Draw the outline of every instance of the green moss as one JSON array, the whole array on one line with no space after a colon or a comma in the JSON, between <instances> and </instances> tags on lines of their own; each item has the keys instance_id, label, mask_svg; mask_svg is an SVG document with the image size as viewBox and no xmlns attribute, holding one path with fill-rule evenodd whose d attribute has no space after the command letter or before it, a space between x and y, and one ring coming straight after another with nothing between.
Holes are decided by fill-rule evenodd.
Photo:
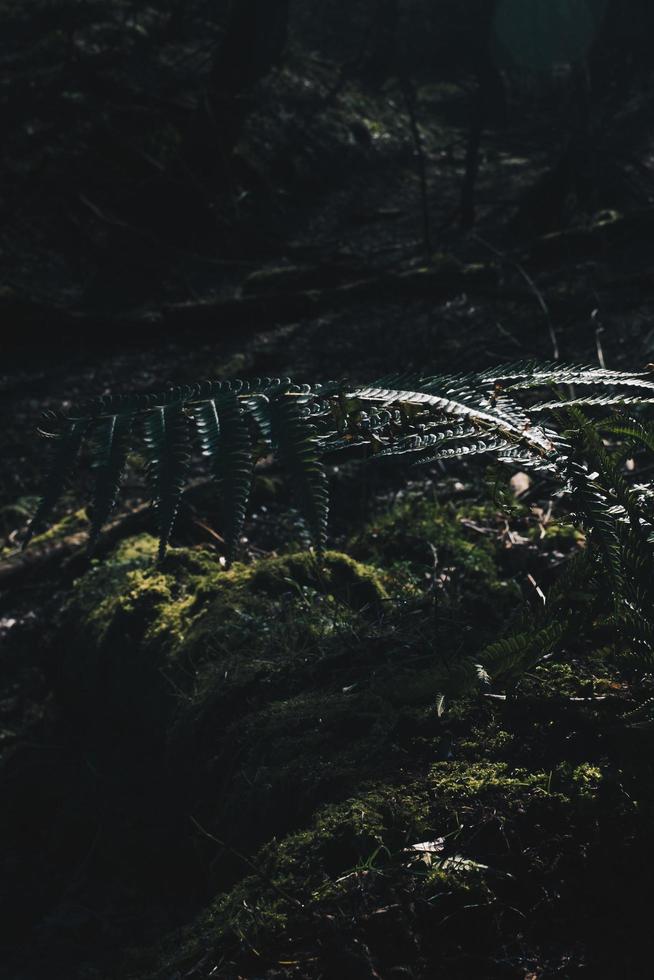
<instances>
[{"instance_id":1,"label":"green moss","mask_svg":"<svg viewBox=\"0 0 654 980\"><path fill-rule=\"evenodd\" d=\"M467 727L469 739L454 737L452 761L441 761L446 732L428 703L470 658L515 602L515 591L501 579L499 543L464 523L492 528L495 511L424 501L407 503L370 525L352 544L358 558L331 551L320 559L306 552L224 568L209 551L173 548L161 566L154 564L157 542L146 534L124 542L78 581L66 609L66 692L91 725L128 739L131 754L162 761L160 771L175 789L177 819L186 825L189 799L199 822L216 841L210 869L216 896L209 909L139 972L157 978L186 972L207 956L234 963L234 974L266 973L267 964L302 957L295 938L328 921L354 956L364 935L371 956L384 958L380 939L369 930L370 910L389 909L391 929L422 929L447 948L458 949L472 907L485 916L482 934L502 911L519 906L522 887L529 903L546 885L546 875L565 847L578 853L577 825L594 823L601 773L595 765L556 761L533 769L506 719L478 718L477 729L470 731L469 707L449 716L455 727ZM434 640L433 608L392 601L377 564L393 567L404 598L421 594L434 575L434 547L443 577L437 603L446 625ZM461 625L473 609L475 625L467 635ZM457 657L442 657L443 636Z\"/></svg>"},{"instance_id":2,"label":"green moss","mask_svg":"<svg viewBox=\"0 0 654 980\"><path fill-rule=\"evenodd\" d=\"M526 536L546 549L566 551L576 547L581 547L585 541L585 537L582 531L572 525L552 522L544 525L539 524L528 529Z\"/></svg>"},{"instance_id":3,"label":"green moss","mask_svg":"<svg viewBox=\"0 0 654 980\"><path fill-rule=\"evenodd\" d=\"M30 543L30 548L37 548L57 540L88 530L89 523L85 508L81 508L73 513L67 515L58 522L54 524L44 532L33 537Z\"/></svg>"},{"instance_id":4,"label":"green moss","mask_svg":"<svg viewBox=\"0 0 654 980\"><path fill-rule=\"evenodd\" d=\"M474 507L458 507L452 504L421 499L410 500L394 507L392 511L378 518L352 539L348 548L356 556L379 564L406 563L417 574L426 569L432 569L436 560L438 567L457 569L460 573L496 582L498 577L494 561L496 550L493 542L462 524L462 519L474 520L487 519L493 526L497 518L493 509Z\"/></svg>"},{"instance_id":5,"label":"green moss","mask_svg":"<svg viewBox=\"0 0 654 980\"><path fill-rule=\"evenodd\" d=\"M491 718L482 723L473 724L468 735L459 742L459 749L464 758L471 761L476 761L490 756L502 761L515 752L516 746L515 736L501 726L498 720Z\"/></svg>"},{"instance_id":6,"label":"green moss","mask_svg":"<svg viewBox=\"0 0 654 980\"><path fill-rule=\"evenodd\" d=\"M551 662L535 667L532 677L544 694L555 695L567 697L575 696L592 695L592 681L588 675L587 671L581 672L578 664Z\"/></svg>"},{"instance_id":7,"label":"green moss","mask_svg":"<svg viewBox=\"0 0 654 980\"><path fill-rule=\"evenodd\" d=\"M502 800L502 805L512 802L516 797L528 795L532 800L536 794L548 794L549 776L543 772L531 773L524 769L511 770L506 763L490 762L463 763L439 763L434 766L430 775L432 784L441 803L458 810L471 806L477 808L481 805L486 805L496 798Z\"/></svg>"},{"instance_id":8,"label":"green moss","mask_svg":"<svg viewBox=\"0 0 654 980\"><path fill-rule=\"evenodd\" d=\"M411 588L423 593L427 590L435 592L441 613L441 626L433 641L445 652L454 645L458 658L474 654L485 644L492 641L522 601L519 587L507 577L501 566L500 534L492 534L498 523L498 514L492 506L446 503L415 497L401 503L372 522L349 542L348 549L359 559L390 570L388 585L390 592L400 592L406 597ZM480 533L479 526L491 533Z\"/></svg>"},{"instance_id":9,"label":"green moss","mask_svg":"<svg viewBox=\"0 0 654 980\"><path fill-rule=\"evenodd\" d=\"M308 922L314 942L320 947L321 924L329 923L344 947L365 930L372 909L386 909L385 928L396 935L409 915L410 933L420 933L437 943L446 959L460 942L469 943L470 929L480 914L489 915L477 941L503 911L509 914L545 886L552 861L565 861L563 844L551 829L565 827L568 852L574 857L577 820L594 820L588 799L575 787L597 782L596 768L586 765L555 773L510 768L502 763L439 763L422 779L400 785L378 784L344 802L319 809L307 828L269 843L259 850L242 880L216 899L206 912L162 953L151 977L163 977L205 957L226 957L243 964L255 949L261 974L265 971L266 957L278 957L281 943L289 960L301 954L302 940ZM370 955L384 957L385 936L366 930ZM472 921L467 910L478 910Z\"/></svg>"},{"instance_id":10,"label":"green moss","mask_svg":"<svg viewBox=\"0 0 654 980\"><path fill-rule=\"evenodd\" d=\"M581 800L590 801L596 799L603 777L602 771L596 764L583 763L574 767L568 764L562 764L557 771L559 779L572 785L574 790Z\"/></svg>"},{"instance_id":11,"label":"green moss","mask_svg":"<svg viewBox=\"0 0 654 980\"><path fill-rule=\"evenodd\" d=\"M228 571L223 569L212 552L186 549L171 549L162 566L156 567L157 541L149 535L145 534L122 542L111 555L77 582L67 609L84 622L92 624L99 640L118 610L130 610L137 619L145 620L146 630L160 635L168 623L173 641L184 626L210 614L209 606L214 602L222 615L240 614L249 603L269 602L285 594L294 593L301 597L304 589L332 597L353 608L362 608L379 602L387 597L378 572L340 553L328 552L320 560L308 553L263 560L253 566L235 565Z\"/></svg>"},{"instance_id":12,"label":"green moss","mask_svg":"<svg viewBox=\"0 0 654 980\"><path fill-rule=\"evenodd\" d=\"M287 591L289 583L293 583L327 593L342 602L355 608L361 608L376 604L388 597L380 576L379 572L343 554L328 551L323 560L319 560L309 553L301 553L270 561L255 568L250 581L250 588L274 595Z\"/></svg>"},{"instance_id":13,"label":"green moss","mask_svg":"<svg viewBox=\"0 0 654 980\"><path fill-rule=\"evenodd\" d=\"M313 658L321 656L320 640L354 624L358 615L387 597L376 571L336 552L327 552L320 560L306 553L262 560L252 567L238 564L225 571L212 552L172 548L162 566L155 565L157 543L150 535L142 535L122 542L104 562L95 564L77 583L62 615L67 639L65 675L71 698L93 711L96 704L108 711L118 709L121 718L142 716L145 724L154 720L138 708L141 701L172 711L180 694L190 697L211 687L217 671L233 694L256 678L282 671L310 650Z\"/></svg>"}]
</instances>

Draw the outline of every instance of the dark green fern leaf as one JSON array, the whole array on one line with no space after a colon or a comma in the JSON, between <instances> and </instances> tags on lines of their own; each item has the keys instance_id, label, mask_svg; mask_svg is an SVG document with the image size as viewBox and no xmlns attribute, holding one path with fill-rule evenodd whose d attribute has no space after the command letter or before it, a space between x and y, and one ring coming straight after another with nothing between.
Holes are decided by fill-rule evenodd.
<instances>
[{"instance_id":1,"label":"dark green fern leaf","mask_svg":"<svg viewBox=\"0 0 654 980\"><path fill-rule=\"evenodd\" d=\"M253 470L253 447L248 418L235 391L226 390L196 406L194 412L204 455L209 458L213 475L219 487L222 519L221 525L228 561L232 560L245 520L251 487Z\"/></svg>"},{"instance_id":2,"label":"dark green fern leaf","mask_svg":"<svg viewBox=\"0 0 654 980\"><path fill-rule=\"evenodd\" d=\"M566 627L565 621L557 620L539 629L516 633L501 639L487 646L480 655L481 662L492 678L507 677L534 666L553 651L562 638Z\"/></svg>"},{"instance_id":3,"label":"dark green fern leaf","mask_svg":"<svg viewBox=\"0 0 654 980\"><path fill-rule=\"evenodd\" d=\"M174 393L171 397L170 403L147 410L144 420L145 441L148 464L148 473L152 490L152 498L157 514L159 533L159 560L163 559L171 536L188 472L190 459L190 444L188 420L183 403L183 398Z\"/></svg>"},{"instance_id":4,"label":"dark green fern leaf","mask_svg":"<svg viewBox=\"0 0 654 980\"><path fill-rule=\"evenodd\" d=\"M396 391L369 386L351 392L354 397L388 406L393 404L420 405L441 412L445 418L464 419L486 430L489 426L495 428L509 439L529 446L541 455L548 455L556 448L543 427L532 425L521 406L506 399L500 404L497 399L492 398L483 390L477 390L473 378L447 378L430 379L420 386L420 391Z\"/></svg>"},{"instance_id":5,"label":"dark green fern leaf","mask_svg":"<svg viewBox=\"0 0 654 980\"><path fill-rule=\"evenodd\" d=\"M602 424L603 430L628 441L628 445L633 448L643 448L654 454L654 427L651 423L645 424L637 419L626 417L617 416Z\"/></svg>"},{"instance_id":6,"label":"dark green fern leaf","mask_svg":"<svg viewBox=\"0 0 654 980\"><path fill-rule=\"evenodd\" d=\"M641 513L638 504L638 495L634 488L628 484L622 471L621 461L608 451L597 427L593 425L579 409L572 407L568 411L577 426L579 446L583 451L593 469L598 470L601 481L606 490L607 499L613 498L628 516L635 534L641 536Z\"/></svg>"},{"instance_id":7,"label":"dark green fern leaf","mask_svg":"<svg viewBox=\"0 0 654 980\"><path fill-rule=\"evenodd\" d=\"M603 559L605 569L615 587L620 590L622 583L622 569L620 557L620 547L616 529L615 521L608 512L610 504L603 489L590 474L585 466L575 461L571 461L569 467L570 484L573 506L578 517Z\"/></svg>"},{"instance_id":8,"label":"dark green fern leaf","mask_svg":"<svg viewBox=\"0 0 654 980\"><path fill-rule=\"evenodd\" d=\"M325 546L329 505L328 483L317 440L315 427L305 415L302 397L285 394L273 399L270 406L271 428L273 443L280 461L290 476L293 493L317 551L322 552Z\"/></svg>"}]
</instances>

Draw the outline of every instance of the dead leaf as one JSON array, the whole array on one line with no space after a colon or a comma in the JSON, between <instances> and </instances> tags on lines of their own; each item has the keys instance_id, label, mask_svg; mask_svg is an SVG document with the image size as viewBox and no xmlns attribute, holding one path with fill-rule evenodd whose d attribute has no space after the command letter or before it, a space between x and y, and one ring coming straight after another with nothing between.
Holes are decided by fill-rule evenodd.
<instances>
[{"instance_id":1,"label":"dead leaf","mask_svg":"<svg viewBox=\"0 0 654 980\"><path fill-rule=\"evenodd\" d=\"M521 471L515 474L514 474L510 481L510 486L513 493L516 498L521 496L528 491L531 485L531 480L527 473Z\"/></svg>"}]
</instances>

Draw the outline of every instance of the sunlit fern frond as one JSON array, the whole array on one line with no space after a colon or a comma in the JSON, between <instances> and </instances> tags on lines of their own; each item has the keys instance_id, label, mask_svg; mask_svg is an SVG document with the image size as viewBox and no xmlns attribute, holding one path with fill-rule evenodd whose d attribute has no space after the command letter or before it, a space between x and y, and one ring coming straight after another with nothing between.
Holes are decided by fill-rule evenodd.
<instances>
[{"instance_id":1,"label":"sunlit fern frond","mask_svg":"<svg viewBox=\"0 0 654 980\"><path fill-rule=\"evenodd\" d=\"M603 408L619 406L642 406L654 404L654 392L643 396L619 393L608 393L604 395L588 395L571 398L564 402L551 400L534 404L530 408L531 413L551 413L566 407L595 408Z\"/></svg>"},{"instance_id":2,"label":"sunlit fern frond","mask_svg":"<svg viewBox=\"0 0 654 980\"><path fill-rule=\"evenodd\" d=\"M42 500L29 533L44 525L57 503L88 430L94 433L93 459L97 471L92 531L94 541L113 505L125 459L141 431L145 436L146 457L158 516L162 555L170 538L189 467L190 450L189 422L195 420L203 451L218 482L223 512L222 528L230 557L244 525L254 464L273 449L288 475L296 498L318 548L324 545L328 500L324 463L331 458L368 456L406 458L407 463L466 459L488 453L507 463L540 469L566 483L577 507L611 557L617 517L610 507L646 499L646 486L627 497L620 486L613 496L599 483L594 485L587 466L571 456L570 446L549 420L561 420L561 409L581 404L573 385L590 386L591 392L581 400L594 406L632 405L634 389L646 393L651 383L648 374L527 363L474 374L441 375L421 378L398 377L363 386L335 382L311 385L292 384L289 379L207 382L125 399L101 398L68 410L56 417L53 432L58 444ZM533 403L535 389L557 390L559 401ZM550 417L540 421L551 407Z\"/></svg>"},{"instance_id":3,"label":"sunlit fern frond","mask_svg":"<svg viewBox=\"0 0 654 980\"><path fill-rule=\"evenodd\" d=\"M541 362L527 360L491 368L480 373L480 377L489 382L501 384L506 390L516 391L556 385L570 385L587 383L595 386L605 384L629 386L633 384L640 385L642 381L652 380L652 372L647 370L639 372L626 372L589 365L565 365L558 362Z\"/></svg>"}]
</instances>

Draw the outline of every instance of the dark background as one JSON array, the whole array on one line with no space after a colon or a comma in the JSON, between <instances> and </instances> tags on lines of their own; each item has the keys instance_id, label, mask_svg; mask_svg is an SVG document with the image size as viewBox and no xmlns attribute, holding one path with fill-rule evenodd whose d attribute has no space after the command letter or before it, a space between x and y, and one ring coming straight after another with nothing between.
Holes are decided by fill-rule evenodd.
<instances>
[{"instance_id":1,"label":"dark background","mask_svg":"<svg viewBox=\"0 0 654 980\"><path fill-rule=\"evenodd\" d=\"M16 533L34 511L44 453L35 431L41 412L87 396L162 388L187 381L287 374L302 382L347 377L363 382L397 370L470 371L509 360L561 360L635 370L654 360L654 112L654 6L647 0L162 0L149 4L123 0L0 0L0 408L0 525L4 558L15 560ZM198 893L194 874L208 854L208 842L177 845L178 826L166 823L161 837L173 852L165 902L158 893L160 851L148 834L154 800L112 752L98 807L108 806L107 850L91 841L81 858L78 847L95 818L93 752L83 751L53 695L46 654L52 616L81 566L62 569L47 557L1 595L0 639L23 629L3 664L2 725L19 733L1 741L8 831L2 865L11 884L3 903L8 980L121 978L122 946L154 948L163 935L191 920L212 896ZM611 914L599 905L589 931L601 952L591 969L581 953L577 976L600 976L613 914L620 915L623 852L610 867ZM259 521L252 561L294 530L285 505L262 496L270 516ZM493 949L493 977L570 977L564 956L538 974L522 961L503 972L502 935ZM205 502L191 502L181 515L178 543L207 545ZM356 526L361 477L336 485L336 528ZM554 900L551 925L567 956L576 943ZM643 833L631 852L628 891L635 905ZM145 492L130 479L120 513L139 512ZM490 961L459 963L457 977L482 976ZM205 978L200 964L162 979ZM126 889L113 866L139 868ZM600 883L610 839L590 878ZM618 929L638 931L629 910ZM258 961L250 956L247 976L256 977ZM276 968L265 976L302 976ZM58 832L39 837L50 819ZM133 833L133 810L144 824ZM68 516L80 505L66 498ZM108 909L103 920L87 908Z\"/></svg>"}]
</instances>

